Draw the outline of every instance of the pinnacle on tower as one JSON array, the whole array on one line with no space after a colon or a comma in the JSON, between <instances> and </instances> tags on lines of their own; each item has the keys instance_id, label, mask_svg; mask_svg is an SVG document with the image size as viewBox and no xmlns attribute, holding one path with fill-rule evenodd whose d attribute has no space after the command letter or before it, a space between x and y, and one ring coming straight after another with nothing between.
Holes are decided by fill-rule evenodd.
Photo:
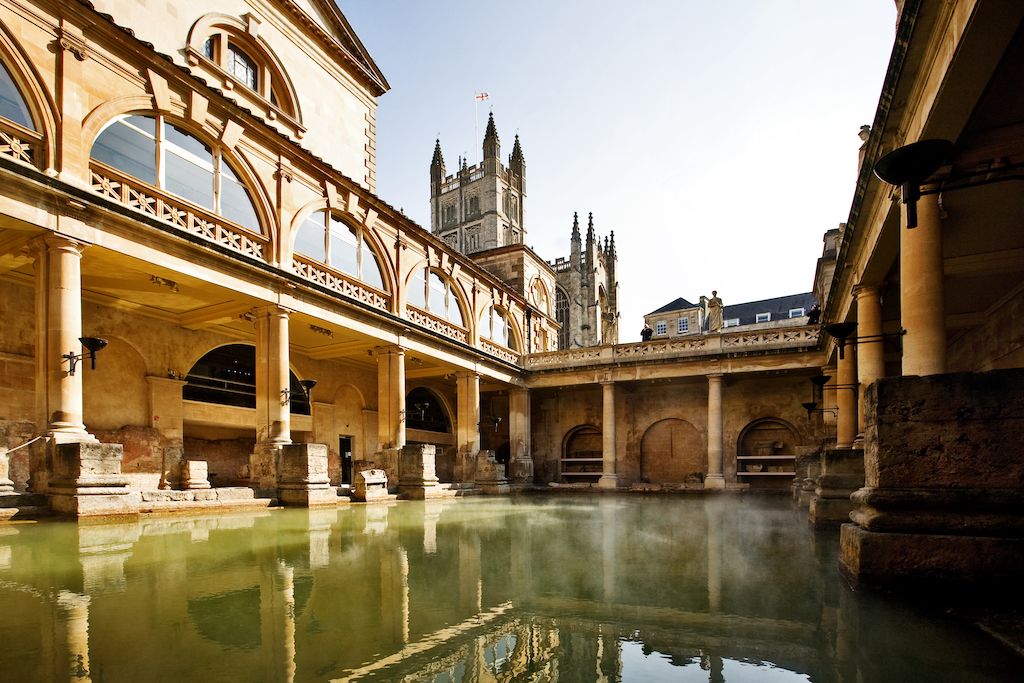
<instances>
[{"instance_id":1,"label":"pinnacle on tower","mask_svg":"<svg viewBox=\"0 0 1024 683\"><path fill-rule=\"evenodd\" d=\"M443 180L445 167L440 145L438 138L436 142L430 169L432 181L439 181Z\"/></svg>"},{"instance_id":2,"label":"pinnacle on tower","mask_svg":"<svg viewBox=\"0 0 1024 683\"><path fill-rule=\"evenodd\" d=\"M578 219L578 213L574 211L574 219L572 231L572 240L580 240L580 235Z\"/></svg>"},{"instance_id":3,"label":"pinnacle on tower","mask_svg":"<svg viewBox=\"0 0 1024 683\"><path fill-rule=\"evenodd\" d=\"M509 166L517 175L525 175L525 161L519 140L518 134L516 135L512 153L509 158Z\"/></svg>"},{"instance_id":4,"label":"pinnacle on tower","mask_svg":"<svg viewBox=\"0 0 1024 683\"><path fill-rule=\"evenodd\" d=\"M499 156L500 144L496 129L492 112L490 115L483 141L483 153L484 159L497 159Z\"/></svg>"}]
</instances>

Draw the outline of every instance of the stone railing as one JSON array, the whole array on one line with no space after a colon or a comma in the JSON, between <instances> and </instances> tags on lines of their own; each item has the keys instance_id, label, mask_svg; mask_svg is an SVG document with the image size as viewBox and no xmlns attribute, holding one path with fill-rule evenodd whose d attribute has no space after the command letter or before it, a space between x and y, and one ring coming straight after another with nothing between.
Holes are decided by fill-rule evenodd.
<instances>
[{"instance_id":1,"label":"stone railing","mask_svg":"<svg viewBox=\"0 0 1024 683\"><path fill-rule=\"evenodd\" d=\"M294 253L292 261L292 270L299 276L318 284L344 296L361 302L383 311L390 311L390 296L373 288L346 274L333 270L323 264Z\"/></svg>"},{"instance_id":2,"label":"stone railing","mask_svg":"<svg viewBox=\"0 0 1024 683\"><path fill-rule=\"evenodd\" d=\"M98 193L177 227L185 231L245 255L262 260L269 251L269 239L228 222L223 218L188 205L184 201L165 195L134 180L120 174L106 166L93 161L91 167L91 188Z\"/></svg>"},{"instance_id":3,"label":"stone railing","mask_svg":"<svg viewBox=\"0 0 1024 683\"><path fill-rule=\"evenodd\" d=\"M556 273L561 273L570 271L572 266L571 261L566 260L564 261L559 261L557 260L553 263L548 263L553 269Z\"/></svg>"},{"instance_id":4,"label":"stone railing","mask_svg":"<svg viewBox=\"0 0 1024 683\"><path fill-rule=\"evenodd\" d=\"M468 330L451 322L441 318L423 310L407 304L406 311L406 317L412 322L420 326L428 329L436 333L463 343L468 343Z\"/></svg>"},{"instance_id":5,"label":"stone railing","mask_svg":"<svg viewBox=\"0 0 1024 683\"><path fill-rule=\"evenodd\" d=\"M664 340L565 350L529 355L524 357L525 367L531 370L539 370L563 367L572 367L675 358L766 352L781 350L810 348L817 345L819 329L816 325L783 329L730 333L716 333Z\"/></svg>"},{"instance_id":6,"label":"stone railing","mask_svg":"<svg viewBox=\"0 0 1024 683\"><path fill-rule=\"evenodd\" d=\"M520 354L512 350L489 341L485 339L480 339L480 349L490 355L498 358L507 362L519 365L521 358Z\"/></svg>"},{"instance_id":7,"label":"stone railing","mask_svg":"<svg viewBox=\"0 0 1024 683\"><path fill-rule=\"evenodd\" d=\"M0 124L0 155L34 166L42 145L42 136L32 131L15 126L8 122L4 121Z\"/></svg>"}]
</instances>

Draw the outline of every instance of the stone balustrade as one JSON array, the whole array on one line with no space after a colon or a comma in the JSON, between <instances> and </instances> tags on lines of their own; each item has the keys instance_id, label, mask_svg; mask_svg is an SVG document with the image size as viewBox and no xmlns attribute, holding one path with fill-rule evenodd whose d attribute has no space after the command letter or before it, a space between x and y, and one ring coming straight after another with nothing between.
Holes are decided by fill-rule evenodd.
<instances>
[{"instance_id":1,"label":"stone balustrade","mask_svg":"<svg viewBox=\"0 0 1024 683\"><path fill-rule=\"evenodd\" d=\"M757 329L742 331L714 333L647 342L641 342L548 352L524 356L524 364L527 369L534 370L614 364L623 362L767 352L782 350L810 349L817 346L819 337L819 326L803 326L777 329Z\"/></svg>"}]
</instances>

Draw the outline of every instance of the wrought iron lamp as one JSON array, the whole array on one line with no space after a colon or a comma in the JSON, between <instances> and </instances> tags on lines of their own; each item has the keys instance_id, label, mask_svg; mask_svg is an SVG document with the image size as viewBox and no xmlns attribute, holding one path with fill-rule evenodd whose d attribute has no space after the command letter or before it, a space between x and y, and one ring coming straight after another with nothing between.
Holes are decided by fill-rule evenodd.
<instances>
[{"instance_id":1,"label":"wrought iron lamp","mask_svg":"<svg viewBox=\"0 0 1024 683\"><path fill-rule=\"evenodd\" d=\"M948 140L938 139L930 139L916 142L897 149L882 157L875 165L873 170L876 176L886 183L901 186L902 201L907 206L907 229L917 227L917 201L921 196L920 185L940 168L953 150L954 144Z\"/></svg>"},{"instance_id":2,"label":"wrought iron lamp","mask_svg":"<svg viewBox=\"0 0 1024 683\"><path fill-rule=\"evenodd\" d=\"M80 337L79 340L84 348L88 351L88 357L91 361L91 368L96 370L96 362L97 352L103 349L108 344L108 340L99 338ZM87 357L86 353L78 354L71 352L61 357L68 360L70 366L68 372L69 376L74 376L77 362Z\"/></svg>"}]
</instances>

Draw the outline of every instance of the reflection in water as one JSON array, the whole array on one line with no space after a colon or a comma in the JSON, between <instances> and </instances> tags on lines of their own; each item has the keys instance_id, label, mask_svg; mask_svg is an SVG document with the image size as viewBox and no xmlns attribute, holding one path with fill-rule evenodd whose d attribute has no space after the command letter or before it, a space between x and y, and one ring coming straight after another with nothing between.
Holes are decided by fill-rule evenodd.
<instances>
[{"instance_id":1,"label":"reflection in water","mask_svg":"<svg viewBox=\"0 0 1024 683\"><path fill-rule=\"evenodd\" d=\"M438 683L557 681L563 683L680 680L738 683L744 681L847 683L1016 680L1020 661L967 627L847 590L836 573L837 538L812 534L787 500L755 497L584 497L556 496L393 503L324 510L283 510L205 518L153 518L108 524L55 522L0 527L0 681L67 681L101 683L148 681L265 681L274 683L346 681L432 681Z\"/></svg>"}]
</instances>

